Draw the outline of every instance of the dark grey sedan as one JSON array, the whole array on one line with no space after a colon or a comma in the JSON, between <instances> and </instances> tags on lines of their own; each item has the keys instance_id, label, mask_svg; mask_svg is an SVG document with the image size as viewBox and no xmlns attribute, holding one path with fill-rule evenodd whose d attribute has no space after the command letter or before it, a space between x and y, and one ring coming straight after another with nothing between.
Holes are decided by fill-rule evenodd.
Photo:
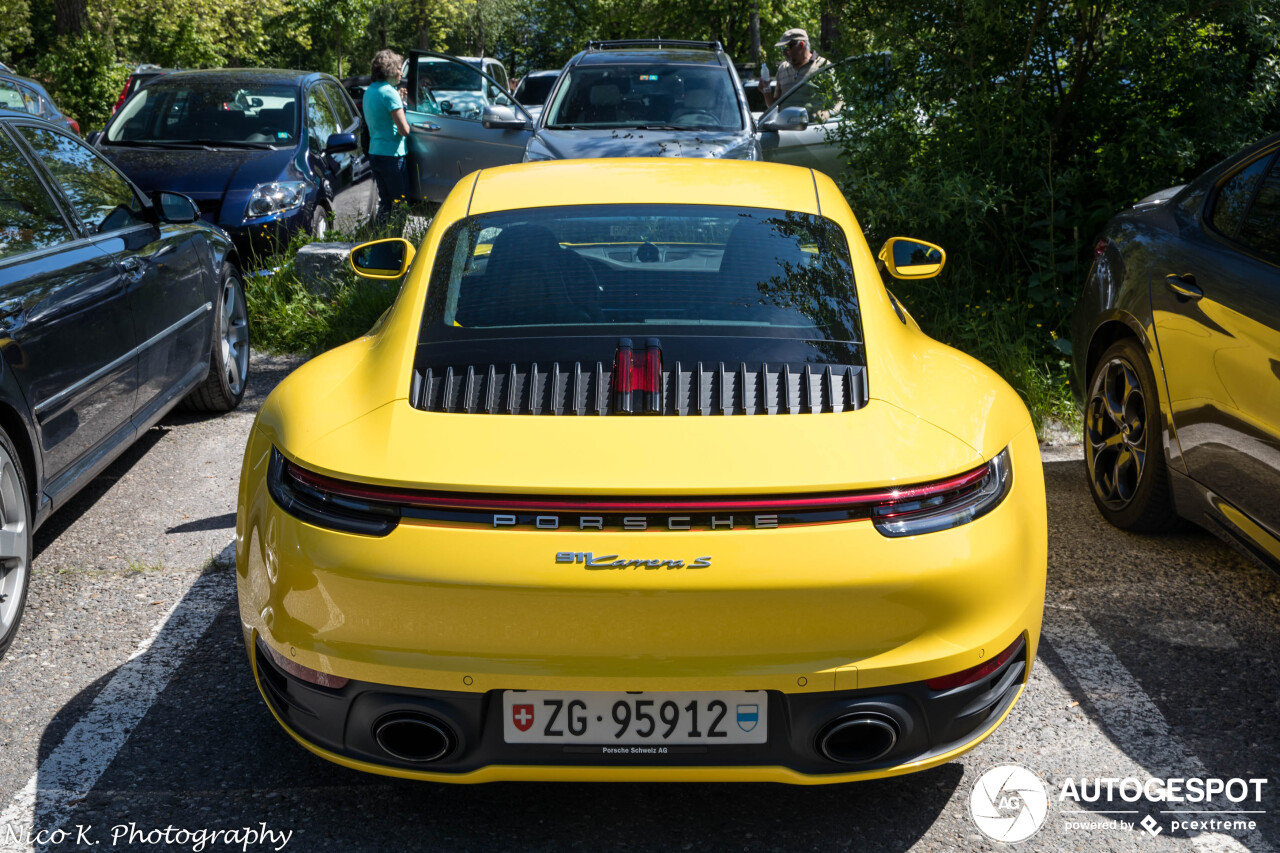
<instances>
[{"instance_id":1,"label":"dark grey sedan","mask_svg":"<svg viewBox=\"0 0 1280 853\"><path fill-rule=\"evenodd\" d=\"M34 529L179 402L206 411L229 411L242 400L248 368L249 328L243 287L231 241L221 230L199 222L199 211L190 199L168 191L144 195L106 159L68 132L39 119L0 117L0 395L0 656L17 632L27 592Z\"/></svg>"},{"instance_id":2,"label":"dark grey sedan","mask_svg":"<svg viewBox=\"0 0 1280 853\"><path fill-rule=\"evenodd\" d=\"M1073 387L1085 410L1085 452L1092 495L1105 518L1124 529L1152 531L1167 527L1177 515L1196 521L1271 564L1280 566L1280 369L1280 134L1247 148L1189 183L1151 195L1111 219L1096 244L1094 261L1078 305L1073 331L1074 364Z\"/></svg>"}]
</instances>

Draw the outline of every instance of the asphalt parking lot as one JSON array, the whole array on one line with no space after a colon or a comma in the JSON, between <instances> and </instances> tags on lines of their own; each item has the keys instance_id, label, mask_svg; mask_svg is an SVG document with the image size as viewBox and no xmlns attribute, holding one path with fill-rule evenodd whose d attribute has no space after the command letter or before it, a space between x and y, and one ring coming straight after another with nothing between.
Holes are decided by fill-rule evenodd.
<instances>
[{"instance_id":1,"label":"asphalt parking lot","mask_svg":"<svg viewBox=\"0 0 1280 853\"><path fill-rule=\"evenodd\" d=\"M359 850L997 850L1010 846L983 835L971 813L970 798L984 772L1015 764L1039 777L1046 797L1041 826L1023 850L1280 850L1280 651L1280 577L1245 560L1211 536L1192 527L1163 538L1123 534L1101 521L1086 491L1078 447L1047 454L1050 545L1044 639L1029 687L1007 721L990 739L957 761L928 772L868 783L807 788L769 785L511 784L444 786L365 775L326 763L295 745L271 718L252 682L237 625L234 576L229 560L240 457L256 406L296 362L255 356L255 376L242 409L219 419L172 414L38 532L31 593L21 632L0 668L0 850L57 849L354 851ZM1222 780L1224 789L1211 801L1177 803L1129 793L1152 780ZM999 804L1004 817L1026 810L1012 802Z\"/></svg>"}]
</instances>

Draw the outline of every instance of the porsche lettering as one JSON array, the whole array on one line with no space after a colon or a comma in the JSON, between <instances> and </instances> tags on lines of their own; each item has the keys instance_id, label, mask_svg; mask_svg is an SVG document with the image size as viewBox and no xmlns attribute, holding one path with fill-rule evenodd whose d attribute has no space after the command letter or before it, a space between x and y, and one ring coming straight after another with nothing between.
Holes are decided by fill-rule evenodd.
<instances>
[{"instance_id":1,"label":"porsche lettering","mask_svg":"<svg viewBox=\"0 0 1280 853\"><path fill-rule=\"evenodd\" d=\"M496 529L509 528L552 530L573 529L581 531L600 530L644 531L649 530L688 531L719 531L753 529L773 529L782 525L778 513L748 515L710 514L655 516L584 515L573 516L541 515L492 514L492 527Z\"/></svg>"}]
</instances>

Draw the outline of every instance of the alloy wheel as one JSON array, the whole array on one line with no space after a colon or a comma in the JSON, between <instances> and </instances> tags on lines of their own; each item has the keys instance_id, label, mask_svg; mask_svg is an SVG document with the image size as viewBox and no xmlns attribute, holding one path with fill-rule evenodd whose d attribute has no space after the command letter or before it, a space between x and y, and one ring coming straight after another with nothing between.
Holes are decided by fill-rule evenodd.
<instances>
[{"instance_id":1,"label":"alloy wheel","mask_svg":"<svg viewBox=\"0 0 1280 853\"><path fill-rule=\"evenodd\" d=\"M249 354L247 310L238 281L229 276L223 289L221 311L221 337L222 365L226 372L227 384L232 396L239 397L247 374Z\"/></svg>"},{"instance_id":2,"label":"alloy wheel","mask_svg":"<svg viewBox=\"0 0 1280 853\"><path fill-rule=\"evenodd\" d=\"M0 638L8 636L21 615L29 571L29 540L27 498L15 461L4 447L0 447Z\"/></svg>"},{"instance_id":3,"label":"alloy wheel","mask_svg":"<svg viewBox=\"0 0 1280 853\"><path fill-rule=\"evenodd\" d=\"M1118 509L1127 506L1134 498L1146 467L1147 447L1147 403L1135 368L1124 358L1114 358L1102 367L1093 385L1093 392L1086 411L1086 436L1089 471L1095 493L1105 505Z\"/></svg>"}]
</instances>

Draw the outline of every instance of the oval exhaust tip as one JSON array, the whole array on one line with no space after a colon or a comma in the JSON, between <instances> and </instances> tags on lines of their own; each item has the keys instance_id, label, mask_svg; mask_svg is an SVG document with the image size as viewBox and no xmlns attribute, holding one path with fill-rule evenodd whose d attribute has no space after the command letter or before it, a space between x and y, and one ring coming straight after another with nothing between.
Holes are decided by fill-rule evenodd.
<instances>
[{"instance_id":1,"label":"oval exhaust tip","mask_svg":"<svg viewBox=\"0 0 1280 853\"><path fill-rule=\"evenodd\" d=\"M872 762L885 756L895 747L899 734L896 722L885 715L865 712L841 716L829 723L819 736L818 745L822 754L832 761L847 764L860 764Z\"/></svg>"},{"instance_id":2,"label":"oval exhaust tip","mask_svg":"<svg viewBox=\"0 0 1280 853\"><path fill-rule=\"evenodd\" d=\"M405 761L423 763L441 760L453 750L454 740L448 727L427 715L412 713L399 713L382 718L374 725L373 734L379 746L390 755Z\"/></svg>"}]
</instances>

